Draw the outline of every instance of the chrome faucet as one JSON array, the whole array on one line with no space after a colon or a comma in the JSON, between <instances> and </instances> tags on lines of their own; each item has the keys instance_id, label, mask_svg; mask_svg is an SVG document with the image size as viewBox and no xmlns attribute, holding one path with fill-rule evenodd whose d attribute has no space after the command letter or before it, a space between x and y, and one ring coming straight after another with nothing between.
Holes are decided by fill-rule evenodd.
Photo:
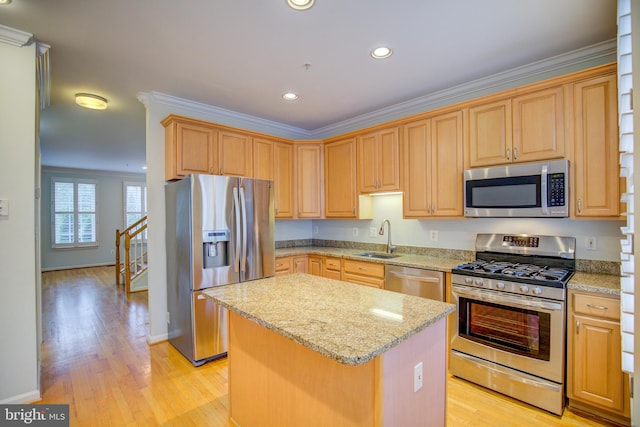
<instances>
[{"instance_id":1,"label":"chrome faucet","mask_svg":"<svg viewBox=\"0 0 640 427\"><path fill-rule=\"evenodd\" d=\"M388 239L386 251L389 254L393 253L393 252L397 247L391 243L391 225L389 220L388 219L384 219L378 231L379 236L380 235L384 235L384 226L385 222L387 224L388 232Z\"/></svg>"}]
</instances>

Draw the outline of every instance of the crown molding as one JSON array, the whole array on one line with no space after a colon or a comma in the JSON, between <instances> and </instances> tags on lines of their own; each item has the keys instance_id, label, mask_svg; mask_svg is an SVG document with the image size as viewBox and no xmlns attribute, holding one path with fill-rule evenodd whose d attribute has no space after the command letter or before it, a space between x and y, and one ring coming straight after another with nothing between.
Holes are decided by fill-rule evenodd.
<instances>
[{"instance_id":1,"label":"crown molding","mask_svg":"<svg viewBox=\"0 0 640 427\"><path fill-rule=\"evenodd\" d=\"M33 34L25 32L15 29L0 24L0 43L4 43L9 45L18 47L22 47L29 44L33 38Z\"/></svg>"},{"instance_id":2,"label":"crown molding","mask_svg":"<svg viewBox=\"0 0 640 427\"><path fill-rule=\"evenodd\" d=\"M148 108L151 100L163 105L191 112L207 120L226 125L296 140L312 139L316 140L325 139L417 114L500 91L598 65L616 61L617 39L611 39L606 41L475 80L403 102L310 131L226 109L157 92L138 93L138 99Z\"/></svg>"},{"instance_id":3,"label":"crown molding","mask_svg":"<svg viewBox=\"0 0 640 427\"><path fill-rule=\"evenodd\" d=\"M151 101L170 107L191 112L210 121L220 124L254 131L290 139L312 139L311 132L302 129L277 122L207 104L202 103L181 98L159 92L151 91L153 92L142 92L138 94L138 100L143 103L148 109Z\"/></svg>"}]
</instances>

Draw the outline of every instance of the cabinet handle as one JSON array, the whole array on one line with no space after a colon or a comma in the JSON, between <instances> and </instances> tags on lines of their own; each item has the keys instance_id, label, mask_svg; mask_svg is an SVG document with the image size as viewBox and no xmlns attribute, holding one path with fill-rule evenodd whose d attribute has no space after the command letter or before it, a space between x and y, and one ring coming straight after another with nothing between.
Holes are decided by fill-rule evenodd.
<instances>
[{"instance_id":1,"label":"cabinet handle","mask_svg":"<svg viewBox=\"0 0 640 427\"><path fill-rule=\"evenodd\" d=\"M578 213L581 213L581 199L578 199L577 205Z\"/></svg>"},{"instance_id":2,"label":"cabinet handle","mask_svg":"<svg viewBox=\"0 0 640 427\"><path fill-rule=\"evenodd\" d=\"M591 308L602 310L606 310L609 308L605 306L595 305L588 303L586 305Z\"/></svg>"},{"instance_id":3,"label":"cabinet handle","mask_svg":"<svg viewBox=\"0 0 640 427\"><path fill-rule=\"evenodd\" d=\"M510 150L511 149L507 148L506 155L507 160L510 160Z\"/></svg>"},{"instance_id":4,"label":"cabinet handle","mask_svg":"<svg viewBox=\"0 0 640 427\"><path fill-rule=\"evenodd\" d=\"M576 334L579 334L580 330L579 327L580 329L580 322L578 319L576 322Z\"/></svg>"},{"instance_id":5,"label":"cabinet handle","mask_svg":"<svg viewBox=\"0 0 640 427\"><path fill-rule=\"evenodd\" d=\"M513 160L517 160L518 153L517 148L518 147L514 147L513 150Z\"/></svg>"},{"instance_id":6,"label":"cabinet handle","mask_svg":"<svg viewBox=\"0 0 640 427\"><path fill-rule=\"evenodd\" d=\"M354 207L352 210L353 215L357 214L356 213L356 211Z\"/></svg>"}]
</instances>

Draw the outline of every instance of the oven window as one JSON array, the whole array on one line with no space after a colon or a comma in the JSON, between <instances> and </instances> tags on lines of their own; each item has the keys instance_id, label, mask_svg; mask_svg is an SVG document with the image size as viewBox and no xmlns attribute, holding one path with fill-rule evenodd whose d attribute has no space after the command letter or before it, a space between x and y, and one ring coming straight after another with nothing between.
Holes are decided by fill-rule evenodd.
<instances>
[{"instance_id":1,"label":"oven window","mask_svg":"<svg viewBox=\"0 0 640 427\"><path fill-rule=\"evenodd\" d=\"M495 348L501 349L510 352L548 361L550 357L550 314L486 302L477 301L465 298L460 298L459 325L459 335Z\"/></svg>"}]
</instances>

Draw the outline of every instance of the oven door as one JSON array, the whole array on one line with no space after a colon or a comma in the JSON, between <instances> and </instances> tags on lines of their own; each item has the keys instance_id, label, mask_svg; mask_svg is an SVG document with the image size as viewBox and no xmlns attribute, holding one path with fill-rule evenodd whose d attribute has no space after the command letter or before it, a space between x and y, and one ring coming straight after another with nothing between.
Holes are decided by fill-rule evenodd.
<instances>
[{"instance_id":1,"label":"oven door","mask_svg":"<svg viewBox=\"0 0 640 427\"><path fill-rule=\"evenodd\" d=\"M451 349L559 383L564 383L565 331L564 302L469 287L453 284L452 289L452 301L457 306L457 316L453 318L453 324L451 330Z\"/></svg>"}]
</instances>

